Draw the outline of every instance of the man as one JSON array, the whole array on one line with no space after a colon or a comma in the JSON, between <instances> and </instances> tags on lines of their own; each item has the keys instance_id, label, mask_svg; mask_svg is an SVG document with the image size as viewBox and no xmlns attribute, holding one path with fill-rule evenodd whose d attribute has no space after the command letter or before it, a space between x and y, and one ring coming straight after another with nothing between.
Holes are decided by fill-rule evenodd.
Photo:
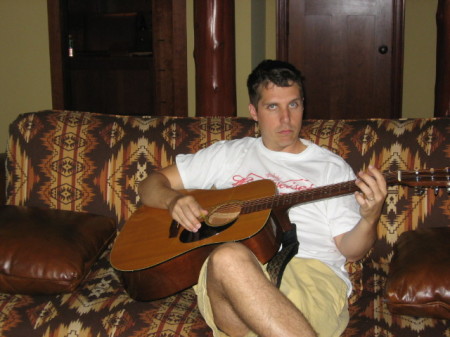
<instances>
[{"instance_id":1,"label":"man","mask_svg":"<svg viewBox=\"0 0 450 337\"><path fill-rule=\"evenodd\" d=\"M370 166L367 172L359 172L356 183L361 191L351 195L332 198L296 206L289 211L290 221L296 224L300 247L298 254L287 264L279 290L270 282L264 269L250 250L240 243L226 243L215 249L203 266L196 289L200 311L216 336L339 336L345 328L349 319L347 299L352 287L344 267L346 260L354 261L363 257L376 240L376 227L387 192L385 179L376 168ZM178 155L174 165L153 173L138 187L142 203L154 207L167 208L175 220L188 230L197 232L201 225L199 219L208 213L192 196L183 195L178 190L184 188L226 188L239 185L253 179L272 179L277 185L279 193L290 193L302 188L310 188L355 179L353 172L342 158L306 140L299 138L303 113L303 95L300 72L290 64L266 59L249 76L247 84L250 98L249 110L251 117L260 124L261 137L219 142L193 155Z\"/></svg>"}]
</instances>

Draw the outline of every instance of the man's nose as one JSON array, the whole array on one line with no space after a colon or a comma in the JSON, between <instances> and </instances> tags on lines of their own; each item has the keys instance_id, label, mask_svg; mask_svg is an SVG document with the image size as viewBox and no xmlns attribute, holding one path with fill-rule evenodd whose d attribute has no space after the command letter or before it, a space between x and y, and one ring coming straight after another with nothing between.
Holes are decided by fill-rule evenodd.
<instances>
[{"instance_id":1,"label":"man's nose","mask_svg":"<svg viewBox=\"0 0 450 337\"><path fill-rule=\"evenodd\" d=\"M290 112L289 108L286 107L282 109L281 110L280 120L284 122L289 122L290 120Z\"/></svg>"}]
</instances>

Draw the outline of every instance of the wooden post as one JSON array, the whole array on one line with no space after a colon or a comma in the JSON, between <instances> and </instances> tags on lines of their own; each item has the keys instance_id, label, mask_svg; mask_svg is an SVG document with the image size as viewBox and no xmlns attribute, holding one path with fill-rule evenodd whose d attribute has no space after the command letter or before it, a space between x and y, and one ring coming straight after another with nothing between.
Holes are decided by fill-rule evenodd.
<instances>
[{"instance_id":1,"label":"wooden post","mask_svg":"<svg viewBox=\"0 0 450 337\"><path fill-rule=\"evenodd\" d=\"M234 16L234 0L194 0L194 36L195 44L194 51L196 82L196 116L236 116L236 86L235 63L235 39Z\"/></svg>"},{"instance_id":2,"label":"wooden post","mask_svg":"<svg viewBox=\"0 0 450 337\"><path fill-rule=\"evenodd\" d=\"M450 0L439 0L436 17L437 27L437 38L436 61L436 73L435 96L435 109L434 116L439 117L450 116Z\"/></svg>"}]
</instances>

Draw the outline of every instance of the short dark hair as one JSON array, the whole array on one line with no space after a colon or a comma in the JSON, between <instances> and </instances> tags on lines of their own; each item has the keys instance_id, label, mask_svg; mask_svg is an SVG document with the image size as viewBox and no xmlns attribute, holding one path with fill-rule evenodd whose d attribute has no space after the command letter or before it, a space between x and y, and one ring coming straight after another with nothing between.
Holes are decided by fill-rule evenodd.
<instances>
[{"instance_id":1,"label":"short dark hair","mask_svg":"<svg viewBox=\"0 0 450 337\"><path fill-rule=\"evenodd\" d=\"M288 87L298 83L300 90L300 94L303 98L302 76L300 71L293 65L287 62L276 60L263 60L252 72L248 77L247 82L247 86L250 102L256 107L261 97L260 90L261 86L266 86L271 83L281 87Z\"/></svg>"}]
</instances>

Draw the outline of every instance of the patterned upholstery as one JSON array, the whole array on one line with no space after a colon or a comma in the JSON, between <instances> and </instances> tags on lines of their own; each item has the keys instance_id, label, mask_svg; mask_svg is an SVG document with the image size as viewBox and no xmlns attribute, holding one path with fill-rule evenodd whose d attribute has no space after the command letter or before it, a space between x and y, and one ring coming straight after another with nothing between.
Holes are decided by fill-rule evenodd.
<instances>
[{"instance_id":1,"label":"patterned upholstery","mask_svg":"<svg viewBox=\"0 0 450 337\"><path fill-rule=\"evenodd\" d=\"M114 217L121 227L139 204L137 186L151 170L173 163L176 154L194 152L219 140L259 135L257 125L251 119L222 117L146 117L118 116L81 112L56 111L21 114L11 125L7 153L7 204L37 206L95 213ZM165 299L151 302L137 302L129 298L121 284L119 275L110 268L107 250L96 264L85 282L74 293L46 297L0 294L0 336L212 336L197 309L194 292L190 289ZM418 196L411 188L390 186L386 205L379 223L378 241L365 259L348 265L356 289L350 300L351 322L343 336L450 336L448 321L391 315L383 302L383 287L392 253L392 246L402 232L420 227L448 226L450 217L450 200L442 190L436 196L430 190ZM304 124L302 136L343 156L356 171L373 164L384 170L450 167L450 143L447 137L450 131L450 119L371 120L306 120Z\"/></svg>"}]
</instances>

